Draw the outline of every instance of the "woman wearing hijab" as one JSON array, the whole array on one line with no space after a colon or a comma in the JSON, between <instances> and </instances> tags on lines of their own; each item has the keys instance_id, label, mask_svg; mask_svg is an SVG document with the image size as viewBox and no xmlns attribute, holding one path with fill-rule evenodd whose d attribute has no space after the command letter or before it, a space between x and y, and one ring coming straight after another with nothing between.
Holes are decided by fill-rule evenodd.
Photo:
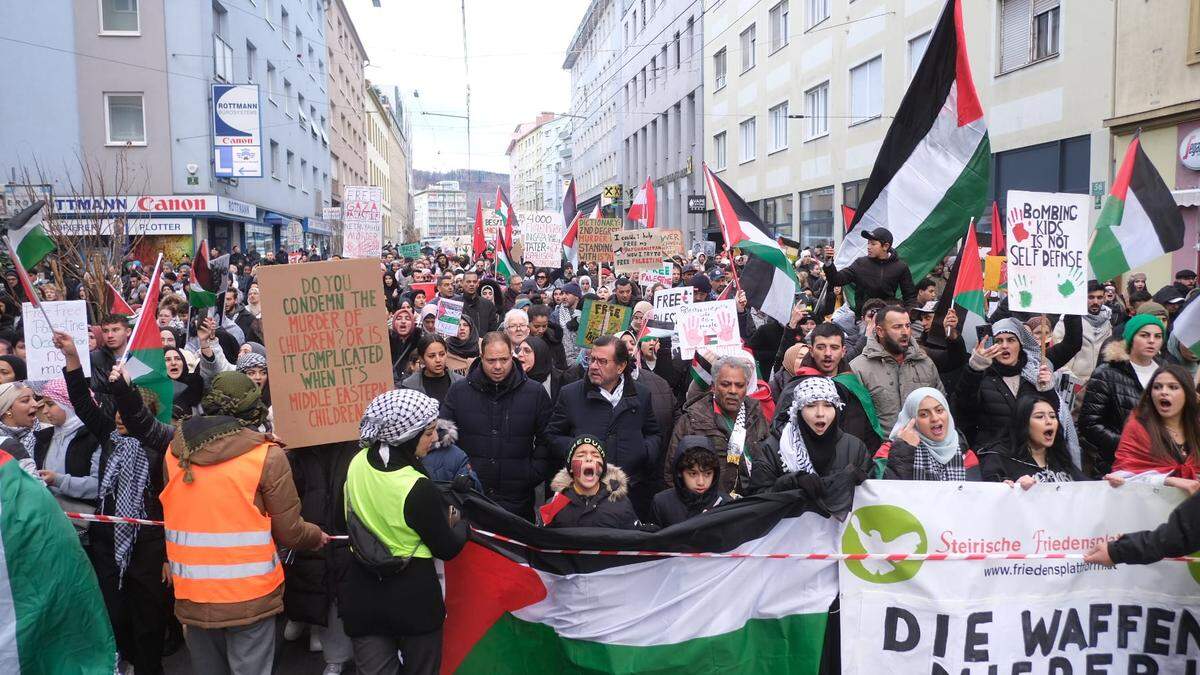
<instances>
[{"instance_id":1,"label":"woman wearing hijab","mask_svg":"<svg viewBox=\"0 0 1200 675\"><path fill-rule=\"evenodd\" d=\"M267 362L266 357L256 352L252 351L239 356L236 366L236 371L245 375L255 384L259 391L264 404L269 408L263 431L270 433L273 429L273 410L271 406L270 393L268 385L268 377Z\"/></svg>"},{"instance_id":2,"label":"woman wearing hijab","mask_svg":"<svg viewBox=\"0 0 1200 675\"><path fill-rule=\"evenodd\" d=\"M40 479L32 454L35 424L41 424L35 418L40 405L35 399L32 390L22 382L0 383L0 448L6 451L19 461L19 465L29 474Z\"/></svg>"},{"instance_id":3,"label":"woman wearing hijab","mask_svg":"<svg viewBox=\"0 0 1200 675\"><path fill-rule=\"evenodd\" d=\"M891 441L882 445L875 455L876 471L874 478L913 480L946 481L978 481L982 479L978 458L967 446L965 439L957 430L947 402L943 394L935 388L923 387L912 391L906 399L890 435Z\"/></svg>"},{"instance_id":4,"label":"woman wearing hijab","mask_svg":"<svg viewBox=\"0 0 1200 675\"><path fill-rule=\"evenodd\" d=\"M402 386L403 380L407 378L410 371L410 365L416 355L416 351L422 332L417 325L413 311L408 305L402 305L392 316L389 337L394 380L397 386Z\"/></svg>"},{"instance_id":5,"label":"woman wearing hijab","mask_svg":"<svg viewBox=\"0 0 1200 675\"><path fill-rule=\"evenodd\" d=\"M199 404L204 392L204 383L202 377L197 373L188 372L184 351L176 347L164 348L164 360L168 377L175 382L172 416L175 419L184 419L191 416Z\"/></svg>"},{"instance_id":6,"label":"woman wearing hijab","mask_svg":"<svg viewBox=\"0 0 1200 675\"><path fill-rule=\"evenodd\" d=\"M538 383L547 391L553 404L557 399L558 392L562 385L562 373L553 368L551 351L549 346L541 337L531 336L514 348L514 355L529 378Z\"/></svg>"},{"instance_id":7,"label":"woman wearing hijab","mask_svg":"<svg viewBox=\"0 0 1200 675\"><path fill-rule=\"evenodd\" d=\"M45 382L42 389L43 406L41 417L49 426L35 432L34 457L41 478L66 510L93 513L98 500L99 478L103 471L104 454L99 441L76 414L69 398L65 381L61 378Z\"/></svg>"},{"instance_id":8,"label":"woman wearing hijab","mask_svg":"<svg viewBox=\"0 0 1200 675\"><path fill-rule=\"evenodd\" d=\"M787 421L777 434L772 434L757 448L751 448L751 474L747 494L784 491L799 488L804 476L828 476L850 469L859 471L865 479L872 457L863 441L839 429L838 416L845 407L833 381L824 377L807 377L797 385L787 416Z\"/></svg>"},{"instance_id":9,"label":"woman wearing hijab","mask_svg":"<svg viewBox=\"0 0 1200 675\"><path fill-rule=\"evenodd\" d=\"M437 673L440 666L445 606L433 558L448 560L456 556L466 543L468 529L455 508L447 506L420 462L437 440L438 402L412 389L399 389L380 394L365 409L359 435L366 448L351 460L345 483L345 508L354 558L339 585L338 600L346 632L353 640L356 670L365 675L400 673L400 655L405 673Z\"/></svg>"},{"instance_id":10,"label":"woman wearing hijab","mask_svg":"<svg viewBox=\"0 0 1200 675\"><path fill-rule=\"evenodd\" d=\"M121 658L132 664L138 673L162 673L163 646L170 614L167 588L163 581L166 553L163 529L122 523L93 525L89 530L89 553L105 602ZM91 436L100 440L105 460L98 487L98 514L129 518L163 520L162 506L158 496L164 487L162 453L146 450L138 440L128 435L120 414L113 415L102 411L94 401L76 347L69 334L56 331L53 341L65 357L65 385L70 404ZM151 413L156 412L157 400L143 398Z\"/></svg>"},{"instance_id":11,"label":"woman wearing hijab","mask_svg":"<svg viewBox=\"0 0 1200 675\"><path fill-rule=\"evenodd\" d=\"M418 391L440 402L444 400L451 385L464 377L449 370L446 363L448 353L446 339L437 333L426 333L420 339L417 349L418 369L402 382L405 387Z\"/></svg>"},{"instance_id":12,"label":"woman wearing hijab","mask_svg":"<svg viewBox=\"0 0 1200 675\"><path fill-rule=\"evenodd\" d=\"M382 274L383 286L383 290L387 311L391 313L395 312L399 307L401 296L401 292L394 276L389 273Z\"/></svg>"},{"instance_id":13,"label":"woman wearing hijab","mask_svg":"<svg viewBox=\"0 0 1200 675\"><path fill-rule=\"evenodd\" d=\"M27 378L27 370L25 361L17 356L11 355L4 355L0 357L0 383L15 382L25 381Z\"/></svg>"},{"instance_id":14,"label":"woman wearing hijab","mask_svg":"<svg viewBox=\"0 0 1200 675\"><path fill-rule=\"evenodd\" d=\"M983 447L978 454L981 463L983 480L1018 484L1025 490L1040 482L1068 482L1086 480L1085 476L1074 464L1067 449L1062 426L1059 421L1057 411L1052 403L1039 395L1023 395L1018 399L1014 415L1009 427L1009 437Z\"/></svg>"},{"instance_id":15,"label":"woman wearing hijab","mask_svg":"<svg viewBox=\"0 0 1200 675\"><path fill-rule=\"evenodd\" d=\"M447 359L447 368L460 374L465 374L472 362L480 356L479 335L472 319L465 312L460 318L458 335L446 339Z\"/></svg>"},{"instance_id":16,"label":"woman wearing hijab","mask_svg":"<svg viewBox=\"0 0 1200 675\"><path fill-rule=\"evenodd\" d=\"M261 298L261 292L257 283L251 283L246 292L246 299L245 308L254 318L261 319L262 315Z\"/></svg>"}]
</instances>

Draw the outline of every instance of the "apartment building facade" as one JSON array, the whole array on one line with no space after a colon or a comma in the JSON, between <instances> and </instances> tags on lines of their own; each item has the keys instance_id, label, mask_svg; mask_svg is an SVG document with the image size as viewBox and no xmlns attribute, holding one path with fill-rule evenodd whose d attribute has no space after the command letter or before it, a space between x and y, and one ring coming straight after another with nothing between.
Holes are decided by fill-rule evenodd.
<instances>
[{"instance_id":1,"label":"apartment building facade","mask_svg":"<svg viewBox=\"0 0 1200 675\"><path fill-rule=\"evenodd\" d=\"M563 68L571 72L571 158L573 174L576 181L577 203L580 209L589 211L598 203L608 205L609 199L602 199L604 188L619 183L619 137L617 128L620 118L618 94L621 88L618 79L620 65L621 35L619 29L623 0L591 0L568 46ZM620 211L619 201L611 210Z\"/></svg>"}]
</instances>

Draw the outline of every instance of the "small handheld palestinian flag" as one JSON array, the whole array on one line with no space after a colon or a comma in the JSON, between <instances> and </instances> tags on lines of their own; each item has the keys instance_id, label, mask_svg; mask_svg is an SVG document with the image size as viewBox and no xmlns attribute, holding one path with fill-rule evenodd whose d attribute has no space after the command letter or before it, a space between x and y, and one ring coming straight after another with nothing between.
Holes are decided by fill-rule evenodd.
<instances>
[{"instance_id":1,"label":"small handheld palestinian flag","mask_svg":"<svg viewBox=\"0 0 1200 675\"><path fill-rule=\"evenodd\" d=\"M955 304L983 319L987 318L986 313L983 286L983 277L974 223L972 219L959 254L962 262L958 269L958 273L954 283L953 298Z\"/></svg>"},{"instance_id":2,"label":"small handheld palestinian flag","mask_svg":"<svg viewBox=\"0 0 1200 675\"><path fill-rule=\"evenodd\" d=\"M1096 279L1106 281L1183 247L1184 222L1170 190L1140 146L1140 137L1135 136L1128 149L1095 226L1095 236L1088 253L1089 261Z\"/></svg>"},{"instance_id":3,"label":"small handheld palestinian flag","mask_svg":"<svg viewBox=\"0 0 1200 675\"><path fill-rule=\"evenodd\" d=\"M498 229L496 237L495 252L494 250L495 259L496 273L503 276L507 280L517 273L517 267L515 263L512 259L509 247L505 245L503 231Z\"/></svg>"},{"instance_id":4,"label":"small handheld palestinian flag","mask_svg":"<svg viewBox=\"0 0 1200 675\"><path fill-rule=\"evenodd\" d=\"M1194 298L1184 306L1173 323L1171 329L1172 336L1177 338L1182 345L1191 351L1193 355L1200 356L1200 303Z\"/></svg>"},{"instance_id":5,"label":"small handheld palestinian flag","mask_svg":"<svg viewBox=\"0 0 1200 675\"><path fill-rule=\"evenodd\" d=\"M161 338L154 311L150 309L158 306L161 284L161 270L162 254L160 251L152 274L147 295L135 327L120 362L124 364L132 384L151 390L158 397L159 407L157 418L166 424L170 424L174 395L174 383L167 375Z\"/></svg>"},{"instance_id":6,"label":"small handheld palestinian flag","mask_svg":"<svg viewBox=\"0 0 1200 675\"><path fill-rule=\"evenodd\" d=\"M187 295L190 306L199 309L217 306L217 288L213 281L210 265L210 257L208 244L206 239L201 239L198 244L191 271L191 281L187 289Z\"/></svg>"},{"instance_id":7,"label":"small handheld palestinian flag","mask_svg":"<svg viewBox=\"0 0 1200 675\"><path fill-rule=\"evenodd\" d=\"M4 236L3 240L25 295L28 303L40 310L41 314L52 331L56 330L44 308L34 288L19 254L16 253L8 236Z\"/></svg>"},{"instance_id":8,"label":"small handheld palestinian flag","mask_svg":"<svg viewBox=\"0 0 1200 675\"><path fill-rule=\"evenodd\" d=\"M53 240L47 235L42 225L44 208L47 203L43 200L37 200L11 218L6 225L15 260L19 259L22 265L27 269L34 267L56 248Z\"/></svg>"},{"instance_id":9,"label":"small handheld palestinian flag","mask_svg":"<svg viewBox=\"0 0 1200 675\"><path fill-rule=\"evenodd\" d=\"M502 233L506 248L512 249L513 243L513 232L517 225L517 219L516 214L509 200L502 189L498 186L496 191L494 212L497 217L501 218L503 222L503 227L499 229Z\"/></svg>"}]
</instances>

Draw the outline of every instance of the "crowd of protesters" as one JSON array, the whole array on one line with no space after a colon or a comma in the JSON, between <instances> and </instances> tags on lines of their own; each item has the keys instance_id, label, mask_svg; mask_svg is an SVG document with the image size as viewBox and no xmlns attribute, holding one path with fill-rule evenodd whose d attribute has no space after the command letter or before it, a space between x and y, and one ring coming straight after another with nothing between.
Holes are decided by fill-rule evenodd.
<instances>
[{"instance_id":1,"label":"crowd of protesters","mask_svg":"<svg viewBox=\"0 0 1200 675\"><path fill-rule=\"evenodd\" d=\"M111 280L139 313L154 312L175 393L170 425L157 420L159 401L135 385L120 360L131 334L131 316L101 312L91 323L90 354L80 354L66 333L55 334L66 364L58 380L27 382L18 279L6 277L0 328L0 446L45 484L66 511L165 520L166 527L76 522L100 584L123 662L140 675L163 672L162 659L186 642L195 673L269 672L278 654L277 623L285 640L306 639L334 674L353 663L360 673L397 672L424 672L437 671L445 610L433 560L454 557L466 541L466 527L433 482L478 492L507 511L543 527L666 528L741 498L817 485L822 477L1002 482L1021 490L1043 481L1151 482L1195 493L1200 486L1199 358L1171 335L1172 320L1195 291L1196 274L1187 270L1151 296L1144 275L1133 275L1126 286L1090 282L1085 316L1026 315L1011 310L1002 295L993 296L986 322L964 337L966 314L940 305L953 260L916 281L893 250L890 232L868 231L868 255L839 270L829 248L804 249L795 262L798 284L790 320L784 325L747 303L737 252L675 256L670 283L645 285L594 262L545 269L526 262L518 275L498 277L490 257L427 251L413 260L386 246L380 264L395 387L368 406L358 440L287 450L275 438L257 269L325 258L317 252L229 252L228 289L212 313L188 310L189 260L165 263L158 307L144 307L150 271L135 259L112 271ZM646 333L656 290L690 285L696 301L735 299L742 349L685 360L671 337ZM587 299L631 308L630 329L581 346L577 341ZM445 298L464 303L458 334L443 336L432 330L435 307ZM83 287L62 288L35 269L35 289L46 300L87 298ZM231 562L243 573L223 580L204 576L205 567ZM1124 560L1146 557L1144 540L1121 540Z\"/></svg>"}]
</instances>

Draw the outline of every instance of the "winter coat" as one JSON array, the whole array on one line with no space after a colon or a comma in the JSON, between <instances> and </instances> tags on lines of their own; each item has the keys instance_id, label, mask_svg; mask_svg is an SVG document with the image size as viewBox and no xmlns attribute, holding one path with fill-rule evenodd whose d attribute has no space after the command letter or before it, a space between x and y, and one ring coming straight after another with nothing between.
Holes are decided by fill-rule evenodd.
<instances>
[{"instance_id":1,"label":"winter coat","mask_svg":"<svg viewBox=\"0 0 1200 675\"><path fill-rule=\"evenodd\" d=\"M855 314L861 316L861 307L868 299L879 298L890 304L895 304L897 291L900 290L902 304L908 308L916 304L916 291L909 268L893 251L887 259L881 260L865 256L857 258L845 269L838 271L832 261L825 263L824 268L826 281L836 286L855 285Z\"/></svg>"},{"instance_id":2,"label":"winter coat","mask_svg":"<svg viewBox=\"0 0 1200 675\"><path fill-rule=\"evenodd\" d=\"M915 480L914 464L916 448L900 438L883 444L875 455L874 462L878 465L882 464L881 479L909 480ZM982 474L978 457L968 446L960 433L960 452L963 456L963 462L967 481L982 481Z\"/></svg>"},{"instance_id":3,"label":"winter coat","mask_svg":"<svg viewBox=\"0 0 1200 675\"><path fill-rule=\"evenodd\" d=\"M1099 328L1095 327L1088 321L1082 321L1082 330L1081 345L1077 354L1065 364L1066 369L1070 371L1079 381L1086 381L1094 371L1100 358L1100 353L1103 345L1114 335L1113 324L1108 321L1103 322ZM1056 342L1061 342L1066 334L1064 322L1060 321L1056 327L1053 335Z\"/></svg>"},{"instance_id":4,"label":"winter coat","mask_svg":"<svg viewBox=\"0 0 1200 675\"><path fill-rule=\"evenodd\" d=\"M1083 481L1088 478L1069 461L1064 466L1057 466L1048 459L1046 468L1039 466L1033 459L1026 447L1014 450L1009 439L1006 437L981 448L977 455L980 461L982 480L992 482L1015 481L1024 476L1029 476L1040 480L1040 475L1046 472L1053 474L1054 482Z\"/></svg>"},{"instance_id":5,"label":"winter coat","mask_svg":"<svg viewBox=\"0 0 1200 675\"><path fill-rule=\"evenodd\" d=\"M699 446L708 448L717 454L708 438L697 436L685 437L678 445L677 443L672 456L672 482L669 487L655 495L652 502L654 523L661 527L668 527L732 501L732 496L720 489L719 481L712 481L702 500L690 507L682 497L690 492L683 480L681 462L685 449Z\"/></svg>"},{"instance_id":6,"label":"winter coat","mask_svg":"<svg viewBox=\"0 0 1200 675\"><path fill-rule=\"evenodd\" d=\"M464 302L463 313L471 319L473 325L480 335L495 330L499 322L496 305L491 301L481 297L477 294L469 298L464 295L459 298Z\"/></svg>"},{"instance_id":7,"label":"winter coat","mask_svg":"<svg viewBox=\"0 0 1200 675\"><path fill-rule=\"evenodd\" d=\"M629 496L629 479L621 468L609 463L600 482L600 490L593 496L580 496L571 488L572 480L565 468L560 470L551 482L551 489L558 494L541 509L542 524L547 527L559 528L570 527L600 527L624 529L635 529L638 525L638 518Z\"/></svg>"},{"instance_id":8,"label":"winter coat","mask_svg":"<svg viewBox=\"0 0 1200 675\"><path fill-rule=\"evenodd\" d=\"M484 494L510 512L533 521L533 488L545 479L547 472L547 449L545 431L551 412L550 399L543 386L530 380L519 364L514 361L509 376L499 383L492 382L483 371L480 360L475 360L464 379L452 384L441 409L440 416L455 423L458 430L458 444L466 453L484 488Z\"/></svg>"},{"instance_id":9,"label":"winter coat","mask_svg":"<svg viewBox=\"0 0 1200 675\"><path fill-rule=\"evenodd\" d=\"M660 432L651 401L649 388L625 374L621 400L614 407L600 394L599 387L584 379L562 386L546 432L551 446L554 465L564 466L570 447L576 438L583 435L591 435L603 443L608 464L621 467L628 479L631 498L640 513L648 515L650 498L660 489L657 467L661 466Z\"/></svg>"},{"instance_id":10,"label":"winter coat","mask_svg":"<svg viewBox=\"0 0 1200 675\"><path fill-rule=\"evenodd\" d=\"M651 405L660 431L664 438L669 430L673 429L676 417L675 395L667 381L655 373L644 368L639 370L638 377L636 381L645 386L650 392Z\"/></svg>"},{"instance_id":11,"label":"winter coat","mask_svg":"<svg viewBox=\"0 0 1200 675\"><path fill-rule=\"evenodd\" d=\"M674 481L674 457L680 442L685 436L704 436L710 440L719 457L723 459L719 485L722 492L733 494L746 495L751 480L748 465L752 468L758 446L770 437L768 422L764 417L759 402L748 396L744 399L746 407L746 434L743 457L736 466L726 460L730 433L716 417L714 395L711 391L688 400L680 417L674 426L666 453L673 459L662 467L665 485L672 485ZM750 457L750 464L745 459L746 455Z\"/></svg>"},{"instance_id":12,"label":"winter coat","mask_svg":"<svg viewBox=\"0 0 1200 675\"><path fill-rule=\"evenodd\" d=\"M1133 368L1124 341L1114 341L1105 347L1102 353L1105 360L1092 374L1087 383L1080 410L1077 427L1079 431L1084 473L1093 478L1099 478L1111 471L1115 454L1125 423L1141 396L1143 388Z\"/></svg>"},{"instance_id":13,"label":"winter coat","mask_svg":"<svg viewBox=\"0 0 1200 675\"><path fill-rule=\"evenodd\" d=\"M428 453L422 458L421 463L430 479L437 482L453 482L460 477L465 477L476 491L484 493L483 487L471 466L470 459L464 451L457 445L458 435L457 426L449 420L439 419L437 425L438 437L433 443Z\"/></svg>"},{"instance_id":14,"label":"winter coat","mask_svg":"<svg viewBox=\"0 0 1200 675\"><path fill-rule=\"evenodd\" d=\"M1109 555L1113 562L1119 564L1149 564L1166 558L1189 555L1200 548L1200 495L1193 495L1184 501L1171 512L1166 523L1153 530L1125 534L1108 544Z\"/></svg>"},{"instance_id":15,"label":"winter coat","mask_svg":"<svg viewBox=\"0 0 1200 675\"><path fill-rule=\"evenodd\" d=\"M421 370L416 370L401 382L403 387L417 391L428 395L425 389ZM451 386L465 377L448 369L446 372L450 378Z\"/></svg>"},{"instance_id":16,"label":"winter coat","mask_svg":"<svg viewBox=\"0 0 1200 675\"><path fill-rule=\"evenodd\" d=\"M347 535L344 505L344 486L349 463L360 450L358 442L349 441L290 449L286 453L300 502L300 517L331 535ZM337 580L343 575L352 555L344 542L335 541L317 551L292 551L284 558L285 580L283 599L286 617L291 620L321 626L327 625L329 604L335 597Z\"/></svg>"},{"instance_id":17,"label":"winter coat","mask_svg":"<svg viewBox=\"0 0 1200 675\"><path fill-rule=\"evenodd\" d=\"M778 492L799 488L794 482L798 472L788 472L784 466L780 454L779 445L782 428L774 431L756 450L752 457L752 468L747 495L752 495L764 492ZM872 454L860 439L849 433L837 429L828 431L838 434L833 457L825 471L821 473L821 477L832 476L849 468L861 472L864 479L870 468Z\"/></svg>"},{"instance_id":18,"label":"winter coat","mask_svg":"<svg viewBox=\"0 0 1200 675\"><path fill-rule=\"evenodd\" d=\"M845 433L850 434L864 443L871 455L877 450L883 440L875 430L870 416L860 400L848 387L838 380L832 380L844 407L837 415L838 426ZM787 382L776 399L778 403L774 418L771 422L773 434L777 435L779 431L788 421L788 413L793 402L795 389L804 378L824 376L815 368L808 365L801 365L796 376ZM850 372L844 363L838 365L841 370L838 374ZM812 362L806 357L805 363Z\"/></svg>"},{"instance_id":19,"label":"winter coat","mask_svg":"<svg viewBox=\"0 0 1200 675\"><path fill-rule=\"evenodd\" d=\"M884 432L888 433L894 425L904 401L911 392L922 387L933 387L945 393L935 364L919 346L915 340L910 342L902 363L897 362L894 356L887 352L872 335L868 340L863 352L850 363L850 367L859 378L870 393L879 423Z\"/></svg>"}]
</instances>

